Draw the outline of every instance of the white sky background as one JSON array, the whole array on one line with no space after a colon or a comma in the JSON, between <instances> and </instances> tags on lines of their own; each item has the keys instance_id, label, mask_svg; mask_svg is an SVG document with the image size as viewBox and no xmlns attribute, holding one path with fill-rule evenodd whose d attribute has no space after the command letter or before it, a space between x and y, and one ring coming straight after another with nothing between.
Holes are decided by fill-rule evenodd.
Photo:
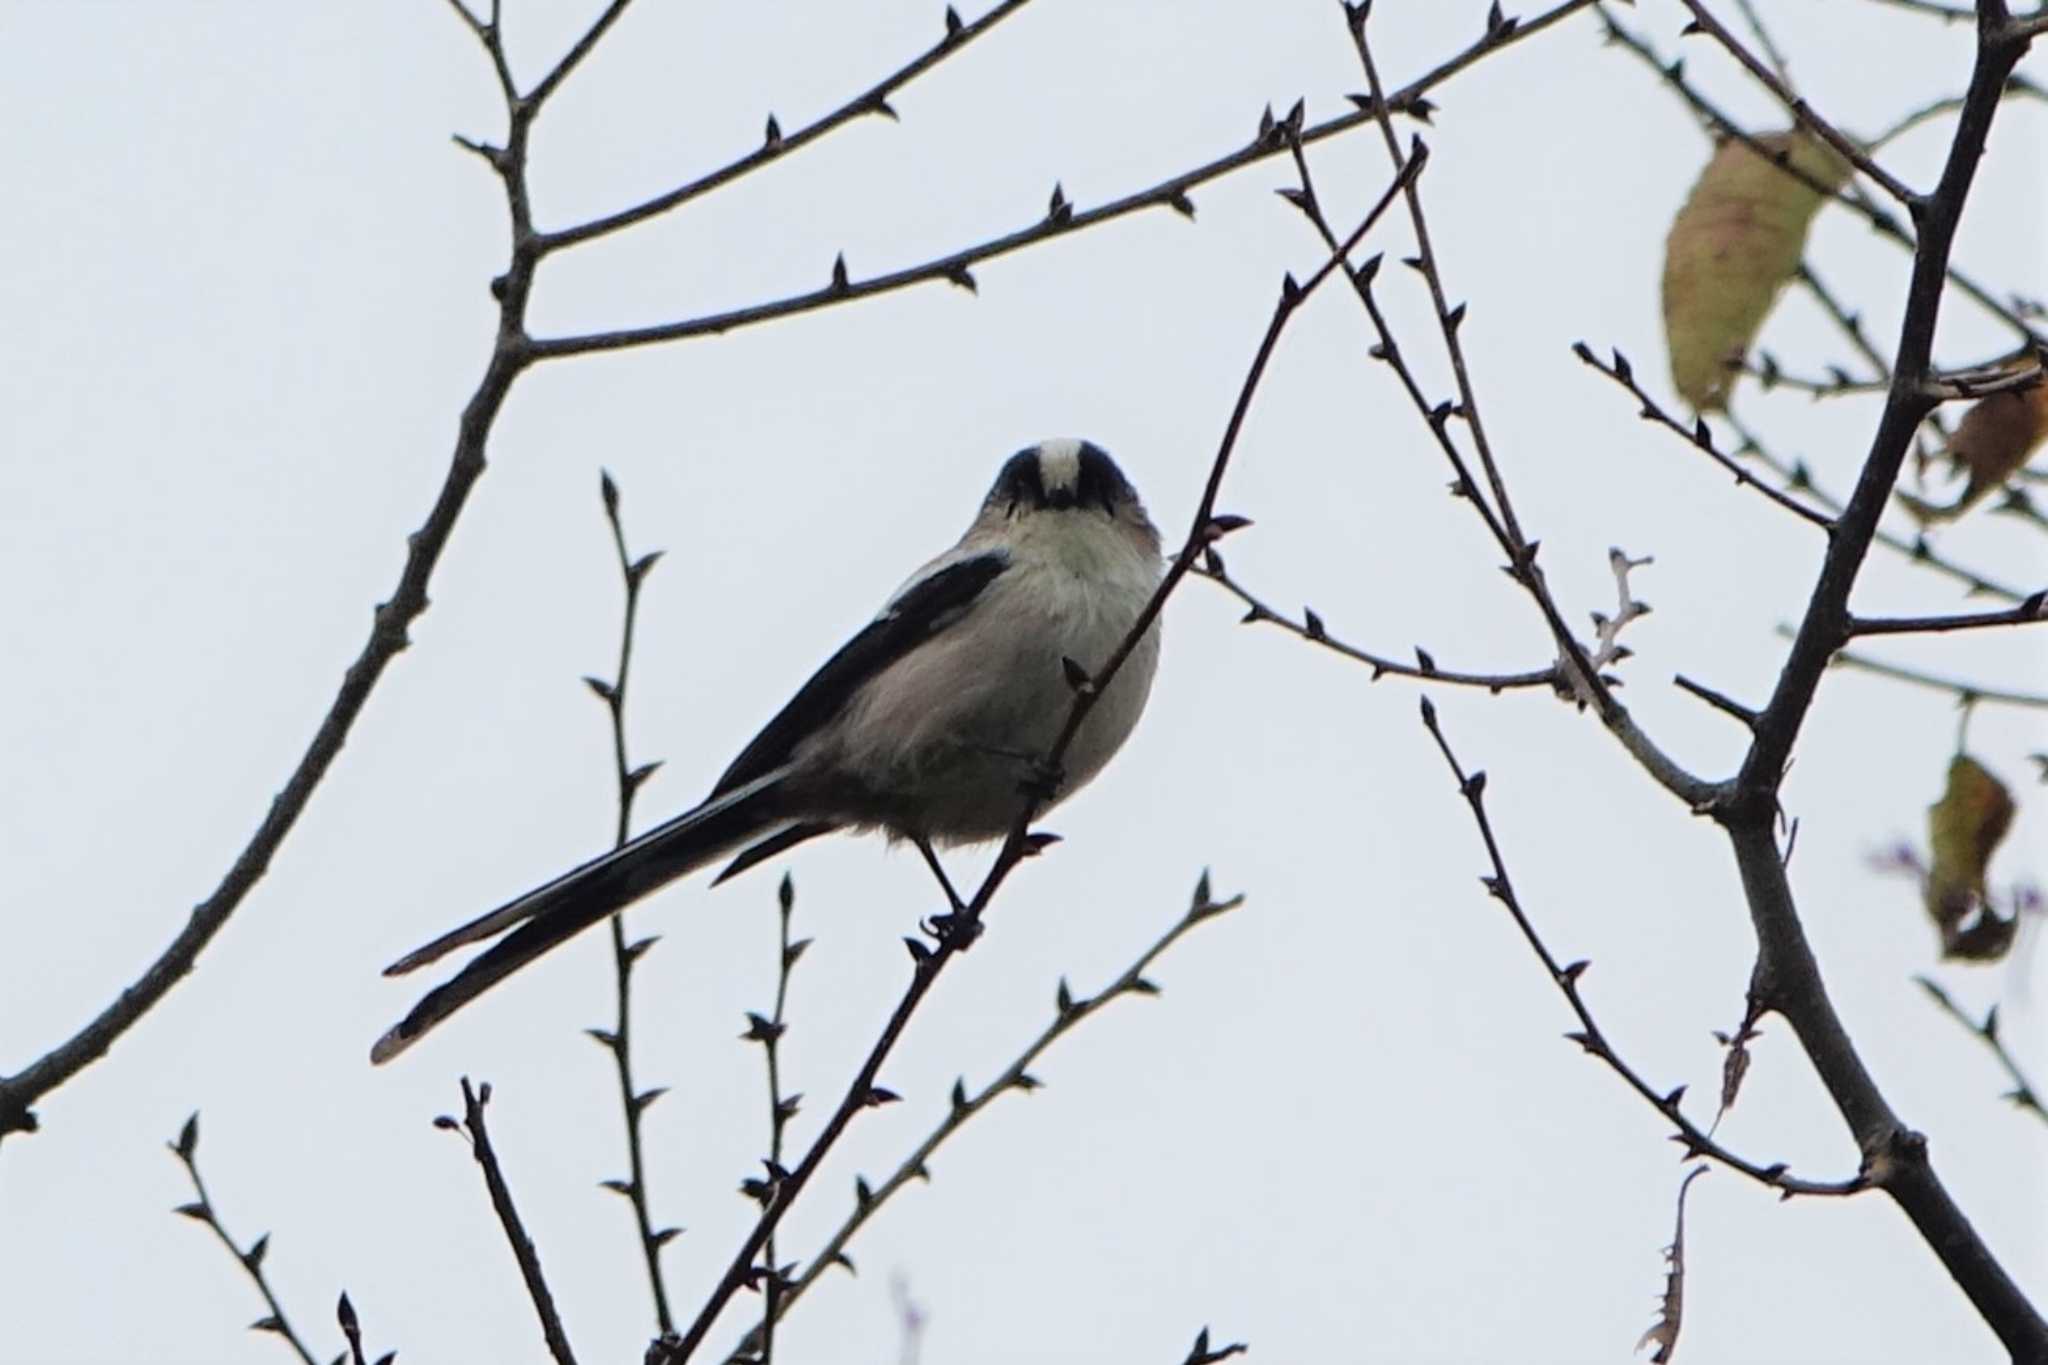
<instances>
[{"instance_id":1,"label":"white sky background","mask_svg":"<svg viewBox=\"0 0 2048 1365\"><path fill-rule=\"evenodd\" d=\"M168 1213L191 1195L163 1143L195 1107L214 1201L239 1238L274 1233L267 1268L298 1328L331 1356L335 1292L347 1287L374 1346L416 1361L544 1358L532 1316L467 1151L428 1120L458 1107L458 1074L491 1079L495 1140L584 1361L637 1359L653 1322L626 1204L595 1184L625 1171L612 1068L581 1029L610 1022L613 971L601 932L560 951L382 1071L364 1053L417 992L376 974L396 953L603 846L614 814L605 716L578 678L612 669L620 596L596 483L615 472L634 548L668 550L646 589L630 726L635 758L665 758L641 815L678 811L912 566L956 536L1002 457L1041 435L1088 434L1117 454L1171 537L1181 533L1280 279L1320 261L1276 160L1197 193L1197 223L1157 210L980 268L979 299L940 284L721 338L542 367L520 381L416 631L272 871L169 1002L39 1110L46 1130L0 1151L0 1356L25 1362L286 1360L251 1286L203 1228ZM1222 592L1194 581L1173 601L1153 708L1106 776L1046 822L1068 841L1012 878L980 947L948 971L883 1078L906 1102L863 1116L786 1226L785 1255L804 1255L942 1114L955 1075L983 1083L1048 1021L1058 977L1093 993L1178 916L1202 867L1248 907L1196 931L1155 968L1163 998L1117 1002L1035 1068L1046 1089L1003 1099L958 1136L781 1334L792 1362L894 1361L896 1274L928 1312L927 1362L1178 1361L1205 1322L1262 1360L1620 1360L1651 1318L1680 1167L1661 1120L1559 1036L1573 1021L1502 912L1481 894L1477 835L1401 684L1237 620ZM457 415L485 361L505 232L497 185L447 134L495 135L501 111L481 53L440 4L2 4L0 567L10 643L0 675L0 1069L54 1045L133 977L219 879L325 710L443 474ZM1668 685L1677 671L1761 702L1816 567L1821 539L1649 426L1567 346L1619 344L1663 393L1656 283L1665 228L1708 151L1686 112L1584 15L1443 87L1426 200L1505 472L1572 616L1613 606L1606 547L1648 555L1626 699L1669 750L1714 777L1739 754L1738 729ZM1030 222L1058 179L1083 208L1242 145L1266 102L1330 116L1361 82L1335 6L1041 1L860 124L683 213L550 261L532 315L541 335L671 319L816 286L842 248L857 279ZM1281 606L1309 601L1346 639L1480 669L1542 666L1546 638L1385 369L1355 301L1330 289L1284 338L1224 488L1233 570ZM1706 1114L1753 950L1725 841L1651 785L1592 721L1548 699L1434 691L1460 756L1490 773L1489 800L1523 897L1627 1056ZM1795 888L1839 1006L1891 1101L1931 1136L1939 1171L2012 1274L2048 1300L2041 1127L2004 1105L1993 1060L1908 985L1933 949L1912 889L1865 870L1871 848L1922 829L1955 733L1942 696L1834 673L1797 750ZM941 4L640 3L550 109L534 148L538 220L566 225L666 188L832 106L932 40ZM1693 1188L1685 1362L2003 1358L1904 1217L1882 1196L1791 1205L1723 1170ZM632 912L662 943L637 974L640 1081L673 1088L647 1120L655 1214L689 1229L666 1253L673 1296L687 1317L755 1215L735 1190L766 1145L760 1051L734 1036L773 993L773 873L707 892L699 878ZM935 899L916 856L836 839L791 857L804 936L784 1054L807 1142L906 982L901 936ZM1866 133L1966 81L1967 30L1841 0L1765 6L1808 96ZM2040 108L2002 114L1956 254L1995 285L2043 294ZM1727 1141L1816 1178L1851 1174L1856 1152L1781 1021L1771 1020ZM1845 491L1877 406L1748 393L1746 415ZM2047 875L2037 719L1985 709L1970 738L2024 802L1997 878ZM1891 345L1907 257L1834 209L1818 224L1817 257ZM1393 85L1475 36L1484 5L1382 0L1375 32ZM1896 641L1887 656L2038 687L2048 639ZM1387 176L1371 129L1312 154L1335 219L1354 222ZM2042 541L1980 514L1942 542L1998 577L2040 583ZM2005 997L2013 1045L2048 1075L2042 1008L2005 969L1939 969L1971 1003ZM530 80L596 4L507 0L514 60ZM1879 553L1855 601L1870 613L1956 609L1952 587ZM1848 356L1815 309L1791 296L1766 341L1804 371ZM1449 394L1416 279L1390 267L1383 291L1436 394ZM2003 350L2008 337L1959 298L1944 312L1938 354L1953 363ZM1746 119L1783 121L1704 41L1689 68ZM1931 184L1947 125L1902 141L1886 163ZM1636 18L1673 51L1680 7L1651 0Z\"/></svg>"}]
</instances>

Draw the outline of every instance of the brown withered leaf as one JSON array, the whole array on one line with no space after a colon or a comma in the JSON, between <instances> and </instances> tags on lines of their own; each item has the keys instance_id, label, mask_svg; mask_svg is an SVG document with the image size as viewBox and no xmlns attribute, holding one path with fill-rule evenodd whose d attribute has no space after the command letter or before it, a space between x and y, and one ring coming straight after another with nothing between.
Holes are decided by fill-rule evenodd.
<instances>
[{"instance_id":1,"label":"brown withered leaf","mask_svg":"<svg viewBox=\"0 0 2048 1365\"><path fill-rule=\"evenodd\" d=\"M1661 1299L1658 1319L1639 1339L1634 1349L1639 1351L1646 1345L1655 1344L1656 1349L1649 1358L1653 1365L1665 1365L1673 1358L1682 1323L1685 1275L1684 1227L1685 1203L1690 1184L1711 1168L1701 1165L1693 1168L1682 1181L1677 1198L1673 1241L1663 1251L1667 1265L1666 1285Z\"/></svg>"},{"instance_id":2,"label":"brown withered leaf","mask_svg":"<svg viewBox=\"0 0 2048 1365\"><path fill-rule=\"evenodd\" d=\"M1953 519L2014 475L2048 436L2048 383L2037 383L2028 388L1995 393L1978 400L1967 410L1943 451L1953 470L1967 474L1967 483L1951 504L1932 504L1903 492L1898 495L1900 502L1922 523Z\"/></svg>"},{"instance_id":3,"label":"brown withered leaf","mask_svg":"<svg viewBox=\"0 0 2048 1365\"><path fill-rule=\"evenodd\" d=\"M1748 1044L1761 1036L1754 1026L1754 1010L1733 1035L1716 1030L1713 1036L1725 1048L1719 1104L1710 1132L1717 1129L1720 1122L1734 1106L1751 1063Z\"/></svg>"},{"instance_id":4,"label":"brown withered leaf","mask_svg":"<svg viewBox=\"0 0 2048 1365\"><path fill-rule=\"evenodd\" d=\"M1802 257L1807 231L1826 196L1742 142L1730 139L1719 148L1701 174L1668 233L1662 284L1664 322L1674 387L1697 411L1723 410L1735 376L1730 367L1748 351L1783 286L1792 278ZM1761 135L1756 141L1774 158L1783 155L1787 165L1831 189L1846 182L1851 167L1834 149L1798 130Z\"/></svg>"},{"instance_id":5,"label":"brown withered leaf","mask_svg":"<svg viewBox=\"0 0 2048 1365\"><path fill-rule=\"evenodd\" d=\"M1950 762L1943 796L1927 810L1931 860L1924 887L1925 906L1941 934L1944 957L1981 961L1998 961L2010 950L2017 930L2017 917L2000 917L1991 903L1987 887L1987 868L1991 857L2009 829L2016 808L2010 792L1996 776L1968 754L1957 754Z\"/></svg>"}]
</instances>

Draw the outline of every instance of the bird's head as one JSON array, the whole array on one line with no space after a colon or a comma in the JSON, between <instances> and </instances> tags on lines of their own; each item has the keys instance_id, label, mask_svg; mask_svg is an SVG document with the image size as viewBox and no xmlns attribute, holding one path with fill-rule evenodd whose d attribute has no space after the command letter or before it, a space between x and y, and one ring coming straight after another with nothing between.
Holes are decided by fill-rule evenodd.
<instances>
[{"instance_id":1,"label":"bird's head","mask_svg":"<svg viewBox=\"0 0 2048 1365\"><path fill-rule=\"evenodd\" d=\"M1020 524L1040 518L1058 518L1062 524L1075 517L1108 522L1147 543L1156 554L1158 538L1136 491L1107 452L1092 442L1075 438L1047 439L1018 452L1004 463L983 506L982 520Z\"/></svg>"}]
</instances>

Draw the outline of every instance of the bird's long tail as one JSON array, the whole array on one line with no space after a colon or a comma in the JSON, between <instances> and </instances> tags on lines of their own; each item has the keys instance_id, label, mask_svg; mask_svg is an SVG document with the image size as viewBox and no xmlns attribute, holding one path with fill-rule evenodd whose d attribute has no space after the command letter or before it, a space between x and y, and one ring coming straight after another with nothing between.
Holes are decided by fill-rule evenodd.
<instances>
[{"instance_id":1,"label":"bird's long tail","mask_svg":"<svg viewBox=\"0 0 2048 1365\"><path fill-rule=\"evenodd\" d=\"M426 994L405 1018L377 1040L370 1055L374 1064L389 1061L450 1015L513 972L593 924L665 884L714 861L751 840L779 835L790 822L779 814L779 786L787 770L779 769L711 799L682 815L415 950L387 968L385 975L402 975L457 948L514 929L465 966L456 976Z\"/></svg>"}]
</instances>

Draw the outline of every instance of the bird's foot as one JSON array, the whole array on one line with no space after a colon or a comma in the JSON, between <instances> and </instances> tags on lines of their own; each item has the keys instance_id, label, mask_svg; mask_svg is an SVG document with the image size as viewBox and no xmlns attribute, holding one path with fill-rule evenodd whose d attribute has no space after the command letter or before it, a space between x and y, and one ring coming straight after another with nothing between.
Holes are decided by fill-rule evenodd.
<instances>
[{"instance_id":1,"label":"bird's foot","mask_svg":"<svg viewBox=\"0 0 2048 1365\"><path fill-rule=\"evenodd\" d=\"M1052 802L1059 794L1066 781L1065 771L1061 763L1040 757L1028 760L1025 774L1019 784L1019 793L1043 805Z\"/></svg>"},{"instance_id":2,"label":"bird's foot","mask_svg":"<svg viewBox=\"0 0 2048 1365\"><path fill-rule=\"evenodd\" d=\"M920 926L943 946L955 952L966 952L979 938L984 930L979 916L971 915L963 908L955 912L933 917Z\"/></svg>"}]
</instances>

